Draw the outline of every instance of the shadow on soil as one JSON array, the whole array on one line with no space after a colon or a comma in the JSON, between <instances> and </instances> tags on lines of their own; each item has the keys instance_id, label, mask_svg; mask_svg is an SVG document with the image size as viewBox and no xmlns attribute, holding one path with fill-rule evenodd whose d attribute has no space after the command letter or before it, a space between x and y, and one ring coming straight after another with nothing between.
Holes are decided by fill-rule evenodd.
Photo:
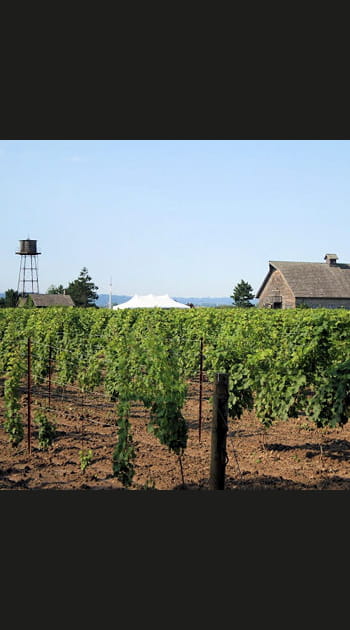
<instances>
[{"instance_id":1,"label":"shadow on soil","mask_svg":"<svg viewBox=\"0 0 350 630\"><path fill-rule=\"evenodd\" d=\"M318 481L308 483L297 482L281 477L277 477L265 475L259 476L252 476L248 478L226 477L224 491L241 491L292 490L346 490L350 490L350 479L334 475L320 478ZM209 491L208 480L202 480L197 484L185 484L185 486L179 485L173 488L173 490L200 490Z\"/></svg>"},{"instance_id":2,"label":"shadow on soil","mask_svg":"<svg viewBox=\"0 0 350 630\"><path fill-rule=\"evenodd\" d=\"M337 490L350 491L350 480L337 476L333 476L321 479L317 482L308 484L295 482L281 477L263 476L241 480L234 478L226 478L224 492L251 491L285 491L302 490L306 491L333 490ZM26 480L23 479L16 481L8 479L0 479L0 490L39 490L48 491L63 490L67 489L69 491L74 490L83 491L88 490L97 491L130 491L165 492L156 488L149 488L141 487L130 490L126 488L112 487L108 483L104 483L97 485L87 483L83 483L79 486L74 488L64 482L57 483L56 487L52 487L52 483L44 482L33 487L29 487L30 479ZM204 480L196 484L177 485L171 491L209 491L208 480Z\"/></svg>"},{"instance_id":3,"label":"shadow on soil","mask_svg":"<svg viewBox=\"0 0 350 630\"><path fill-rule=\"evenodd\" d=\"M336 460L342 460L350 458L350 442L346 440L336 439L328 441L322 443L322 452L324 457ZM264 445L264 449L270 451L277 451L281 452L294 451L306 451L305 457L309 459L320 455L320 444L306 442L306 443L298 445L287 445L279 443L268 443Z\"/></svg>"}]
</instances>

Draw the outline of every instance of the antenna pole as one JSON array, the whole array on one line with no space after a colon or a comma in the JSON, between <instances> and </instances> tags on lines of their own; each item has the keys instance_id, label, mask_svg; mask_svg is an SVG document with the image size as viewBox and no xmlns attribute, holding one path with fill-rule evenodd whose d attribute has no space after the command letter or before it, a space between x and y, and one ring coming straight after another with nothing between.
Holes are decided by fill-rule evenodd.
<instances>
[{"instance_id":1,"label":"antenna pole","mask_svg":"<svg viewBox=\"0 0 350 630\"><path fill-rule=\"evenodd\" d=\"M109 309L112 309L112 278L110 278L110 283L109 287L110 285L109 298Z\"/></svg>"}]
</instances>

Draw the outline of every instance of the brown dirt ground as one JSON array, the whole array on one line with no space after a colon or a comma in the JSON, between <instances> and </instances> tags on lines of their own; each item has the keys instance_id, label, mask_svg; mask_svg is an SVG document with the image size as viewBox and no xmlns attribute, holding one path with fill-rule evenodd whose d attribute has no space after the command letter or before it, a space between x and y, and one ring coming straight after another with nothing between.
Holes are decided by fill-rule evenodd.
<instances>
[{"instance_id":1,"label":"brown dirt ground","mask_svg":"<svg viewBox=\"0 0 350 630\"><path fill-rule=\"evenodd\" d=\"M58 435L49 450L39 449L36 424L31 423L31 452L28 451L27 418L27 395L23 393L22 410L26 436L18 447L11 446L3 426L4 414L4 398L0 397L0 490L123 490L122 484L113 476L112 454L117 438L115 422L115 405L97 394L83 397L77 390L67 388L64 392L57 389L51 393L51 419L55 419ZM330 429L318 429L305 417L278 422L266 431L252 413L245 413L240 420L229 420L225 490L350 490L350 422L342 428ZM148 412L139 404L133 405L131 421L137 450L134 480L130 490L209 490L212 406L211 402L212 386L204 377L203 389L201 439L199 441L199 381L191 381L183 413L189 424L188 446L181 460L146 431ZM47 405L47 390L33 387L31 417L38 405ZM84 472L80 468L79 452L81 448L93 450L93 459Z\"/></svg>"}]
</instances>

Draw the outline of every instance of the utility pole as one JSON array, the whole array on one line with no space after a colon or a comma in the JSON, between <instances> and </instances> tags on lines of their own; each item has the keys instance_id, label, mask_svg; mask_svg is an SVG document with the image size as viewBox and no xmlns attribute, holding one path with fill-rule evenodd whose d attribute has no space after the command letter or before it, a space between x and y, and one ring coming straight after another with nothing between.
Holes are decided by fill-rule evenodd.
<instances>
[{"instance_id":1,"label":"utility pole","mask_svg":"<svg viewBox=\"0 0 350 630\"><path fill-rule=\"evenodd\" d=\"M110 283L109 288L110 286L109 295L109 309L112 309L112 276L110 279Z\"/></svg>"}]
</instances>

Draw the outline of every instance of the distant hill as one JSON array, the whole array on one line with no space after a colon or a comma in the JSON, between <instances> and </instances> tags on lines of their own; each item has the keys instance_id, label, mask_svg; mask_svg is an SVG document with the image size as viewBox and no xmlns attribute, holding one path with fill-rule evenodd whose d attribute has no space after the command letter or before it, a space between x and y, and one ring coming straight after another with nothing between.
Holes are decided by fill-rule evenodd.
<instances>
[{"instance_id":1,"label":"distant hill","mask_svg":"<svg viewBox=\"0 0 350 630\"><path fill-rule=\"evenodd\" d=\"M184 304L191 303L195 306L211 307L222 306L228 306L232 305L232 299L228 297L176 297L170 296L179 302ZM112 305L120 304L127 301L134 296L128 295L112 295ZM109 303L109 294L100 294L95 304L99 307L108 307ZM253 299L251 303L255 304L259 301L257 299ZM5 293L0 293L0 297L5 297Z\"/></svg>"},{"instance_id":2,"label":"distant hill","mask_svg":"<svg viewBox=\"0 0 350 630\"><path fill-rule=\"evenodd\" d=\"M102 307L108 307L109 303L109 294L99 294L98 298L95 302L97 306ZM133 296L121 295L113 295L111 296L112 300L112 305L114 305L119 304L128 300Z\"/></svg>"},{"instance_id":3,"label":"distant hill","mask_svg":"<svg viewBox=\"0 0 350 630\"><path fill-rule=\"evenodd\" d=\"M228 297L182 297L170 296L177 301L184 304L191 303L195 306L215 307L216 306L227 306L232 305L232 298ZM100 294L96 301L96 305L100 307L108 307L109 301L109 294ZM112 305L120 304L127 301L134 296L118 295L112 295ZM258 300L251 300L255 304Z\"/></svg>"}]
</instances>

